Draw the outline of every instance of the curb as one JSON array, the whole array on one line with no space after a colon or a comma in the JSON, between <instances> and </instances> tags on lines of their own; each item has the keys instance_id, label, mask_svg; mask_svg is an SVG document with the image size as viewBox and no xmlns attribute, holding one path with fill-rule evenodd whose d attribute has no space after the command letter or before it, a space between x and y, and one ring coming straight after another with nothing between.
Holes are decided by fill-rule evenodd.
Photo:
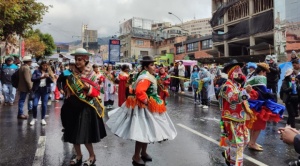
<instances>
[{"instance_id":1,"label":"curb","mask_svg":"<svg viewBox=\"0 0 300 166\"><path fill-rule=\"evenodd\" d=\"M176 95L185 97L189 98L194 99L193 96L189 95L190 94L185 94L177 93ZM214 105L218 105L219 102L216 100L211 100L211 102L210 103ZM284 113L283 118L281 121L287 121L288 115L285 114ZM300 123L300 117L296 117L295 120L296 123Z\"/></svg>"}]
</instances>

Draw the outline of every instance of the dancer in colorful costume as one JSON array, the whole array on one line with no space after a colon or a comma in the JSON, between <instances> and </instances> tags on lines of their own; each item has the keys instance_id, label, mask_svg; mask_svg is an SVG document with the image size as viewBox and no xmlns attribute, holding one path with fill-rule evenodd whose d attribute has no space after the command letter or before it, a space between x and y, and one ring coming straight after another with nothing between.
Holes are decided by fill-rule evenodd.
<instances>
[{"instance_id":1,"label":"dancer in colorful costume","mask_svg":"<svg viewBox=\"0 0 300 166\"><path fill-rule=\"evenodd\" d=\"M226 139L230 140L229 141L228 149L224 152L222 154L228 166L241 166L243 163L243 153L244 147L248 142L248 130L245 124L246 116L246 112L252 120L253 114L249 107L248 108L247 100L252 89L250 85L243 89L241 87L239 75L243 75L241 68L243 65L243 63L239 63L235 60L233 60L224 67L223 72L228 74L228 79L225 83L221 88L219 95L219 99L220 109L222 112L222 116L220 124L221 126L221 137L220 146L227 146Z\"/></svg>"},{"instance_id":2,"label":"dancer in colorful costume","mask_svg":"<svg viewBox=\"0 0 300 166\"><path fill-rule=\"evenodd\" d=\"M153 161L149 154L147 154L147 146L149 143L160 142L166 140L172 140L177 136L177 132L166 110L165 102L158 96L157 91L158 86L157 84L157 80L154 76L155 72L154 59L150 56L144 56L141 61L143 70L139 73L136 81L133 86L134 95L128 97L125 103L120 107L111 111L108 113L109 119L106 124L110 128L112 133L124 139L128 139L136 141L135 148L135 152L132 158L134 165L144 166L146 161Z\"/></svg>"},{"instance_id":3,"label":"dancer in colorful costume","mask_svg":"<svg viewBox=\"0 0 300 166\"><path fill-rule=\"evenodd\" d=\"M259 151L263 150L262 146L256 143L256 141L261 131L265 129L267 121L272 121L277 122L281 120L283 112L284 112L285 108L283 105L276 103L276 98L269 88L267 90L267 79L266 75L270 72L270 66L266 63L258 63L256 68L254 72L246 82L245 86L251 85L253 89L250 94L250 99L248 100L250 107L254 113L257 120L250 127L247 120L247 126L250 130L250 140L248 145L249 149Z\"/></svg>"},{"instance_id":4,"label":"dancer in colorful costume","mask_svg":"<svg viewBox=\"0 0 300 166\"><path fill-rule=\"evenodd\" d=\"M165 68L164 67L160 67L159 69L158 78L157 76L158 82L158 93L161 99L166 103L166 99L169 95L168 88L170 84L170 78L167 72L165 72Z\"/></svg>"},{"instance_id":5,"label":"dancer in colorful costume","mask_svg":"<svg viewBox=\"0 0 300 166\"><path fill-rule=\"evenodd\" d=\"M109 64L106 71L104 71L103 76L101 79L101 80L103 83L104 102L104 106L108 108L109 109L113 108L114 100L115 99L116 87L114 83L115 79L114 71L112 70L112 66L113 65Z\"/></svg>"},{"instance_id":6,"label":"dancer in colorful costume","mask_svg":"<svg viewBox=\"0 0 300 166\"><path fill-rule=\"evenodd\" d=\"M82 159L82 154L80 145L84 144L87 149L89 153L89 158L85 161L83 165L94 165L96 158L93 148L92 143L96 143L106 136L105 126L103 120L104 113L104 109L101 104L100 95L100 88L98 83L97 78L93 70L92 66L89 62L89 54L84 48L76 49L75 53L70 55L75 56L75 63L76 67L72 71L68 72L69 74L66 79L66 85L64 89L66 99L64 101L62 108L61 108L65 115L62 120L65 124L64 125L65 129L64 134L64 141L68 142L73 144L76 152L76 155L70 160L70 165L81 165Z\"/></svg>"},{"instance_id":7,"label":"dancer in colorful costume","mask_svg":"<svg viewBox=\"0 0 300 166\"><path fill-rule=\"evenodd\" d=\"M122 64L121 71L118 76L119 83L118 92L118 96L119 100L118 101L118 105L119 107L125 102L127 97L128 97L129 93L129 80L130 78L128 73L130 69L128 65L124 64L123 66Z\"/></svg>"}]
</instances>

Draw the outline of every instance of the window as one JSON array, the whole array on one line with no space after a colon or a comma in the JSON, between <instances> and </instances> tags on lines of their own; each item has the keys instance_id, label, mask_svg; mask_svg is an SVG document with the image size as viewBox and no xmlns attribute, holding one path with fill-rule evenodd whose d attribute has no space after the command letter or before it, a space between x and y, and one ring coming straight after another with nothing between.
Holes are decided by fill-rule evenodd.
<instances>
[{"instance_id":1,"label":"window","mask_svg":"<svg viewBox=\"0 0 300 166\"><path fill-rule=\"evenodd\" d=\"M180 46L176 47L176 54L179 54L184 53L184 46Z\"/></svg>"},{"instance_id":2,"label":"window","mask_svg":"<svg viewBox=\"0 0 300 166\"><path fill-rule=\"evenodd\" d=\"M187 52L196 51L198 51L198 42L194 42L196 43L191 43L187 45Z\"/></svg>"},{"instance_id":3,"label":"window","mask_svg":"<svg viewBox=\"0 0 300 166\"><path fill-rule=\"evenodd\" d=\"M206 40L202 41L202 49L207 49L212 48L212 39L208 40Z\"/></svg>"},{"instance_id":4,"label":"window","mask_svg":"<svg viewBox=\"0 0 300 166\"><path fill-rule=\"evenodd\" d=\"M167 53L167 51L166 50L162 50L161 53L161 55L163 55Z\"/></svg>"},{"instance_id":5,"label":"window","mask_svg":"<svg viewBox=\"0 0 300 166\"><path fill-rule=\"evenodd\" d=\"M148 54L148 51L140 51L140 55L145 56L149 55Z\"/></svg>"},{"instance_id":6,"label":"window","mask_svg":"<svg viewBox=\"0 0 300 166\"><path fill-rule=\"evenodd\" d=\"M136 45L144 45L144 41L142 40L136 40Z\"/></svg>"}]
</instances>

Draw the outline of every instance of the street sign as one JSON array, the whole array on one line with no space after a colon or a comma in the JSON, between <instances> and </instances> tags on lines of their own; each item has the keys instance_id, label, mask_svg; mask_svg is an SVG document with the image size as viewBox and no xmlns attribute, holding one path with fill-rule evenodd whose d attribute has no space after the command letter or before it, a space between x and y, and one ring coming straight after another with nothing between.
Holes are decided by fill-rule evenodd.
<instances>
[{"instance_id":1,"label":"street sign","mask_svg":"<svg viewBox=\"0 0 300 166\"><path fill-rule=\"evenodd\" d=\"M120 40L118 39L110 39L109 42L109 62L120 62Z\"/></svg>"}]
</instances>

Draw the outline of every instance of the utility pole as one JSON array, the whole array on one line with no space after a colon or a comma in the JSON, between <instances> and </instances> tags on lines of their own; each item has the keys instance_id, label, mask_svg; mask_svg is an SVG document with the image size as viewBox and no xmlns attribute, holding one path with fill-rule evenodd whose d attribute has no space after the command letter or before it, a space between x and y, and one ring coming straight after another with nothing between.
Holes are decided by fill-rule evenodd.
<instances>
[{"instance_id":1,"label":"utility pole","mask_svg":"<svg viewBox=\"0 0 300 166\"><path fill-rule=\"evenodd\" d=\"M86 43L86 47L87 51L88 51L89 44L88 46L89 39L89 35L87 33L86 37L87 39Z\"/></svg>"},{"instance_id":2,"label":"utility pole","mask_svg":"<svg viewBox=\"0 0 300 166\"><path fill-rule=\"evenodd\" d=\"M171 12L168 12L168 14L175 16L177 19L181 21L181 25L182 37L183 35L183 20L181 19L176 15ZM186 52L185 51L185 49L183 45L183 40L182 38L182 43L181 41L183 52L182 53Z\"/></svg>"}]
</instances>

